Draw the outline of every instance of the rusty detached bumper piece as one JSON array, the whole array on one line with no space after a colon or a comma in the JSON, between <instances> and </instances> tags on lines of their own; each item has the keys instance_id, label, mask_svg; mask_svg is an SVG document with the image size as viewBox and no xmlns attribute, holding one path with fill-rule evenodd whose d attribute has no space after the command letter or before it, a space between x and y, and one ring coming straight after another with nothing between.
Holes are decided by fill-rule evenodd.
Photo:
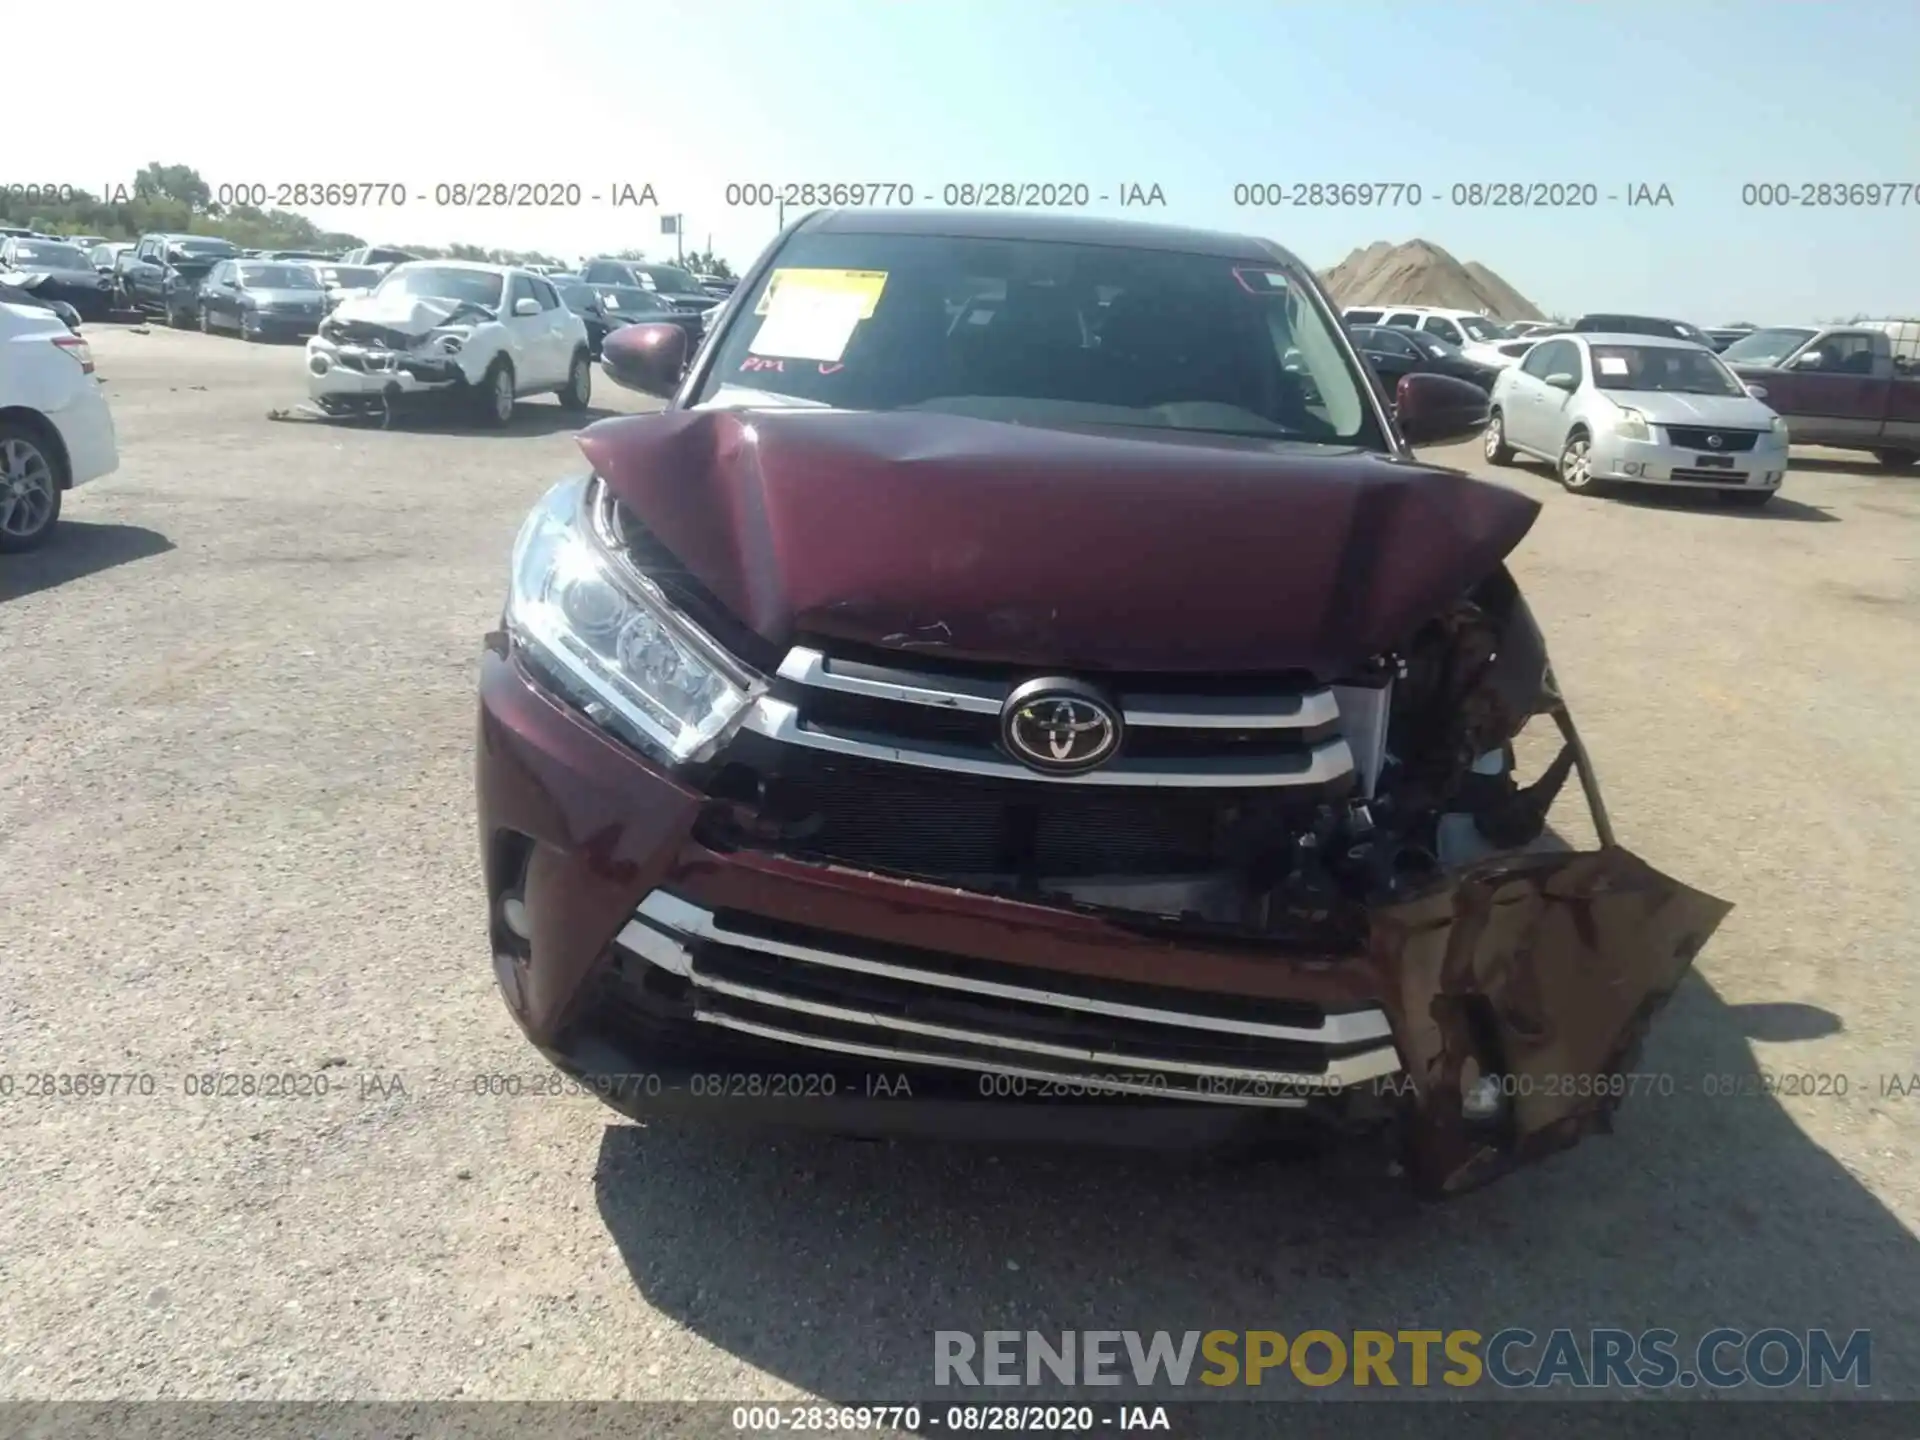
<instances>
[{"instance_id":1,"label":"rusty detached bumper piece","mask_svg":"<svg viewBox=\"0 0 1920 1440\"><path fill-rule=\"evenodd\" d=\"M1474 1189L1525 1163L1573 1146L1585 1133L1608 1131L1652 1018L1663 1008L1732 906L1666 877L1621 847L1592 852L1530 855L1484 862L1437 891L1380 909L1372 919L1371 950L1378 973L1399 979L1399 1043L1406 1072L1405 1159L1417 1189L1436 1196Z\"/></svg>"}]
</instances>

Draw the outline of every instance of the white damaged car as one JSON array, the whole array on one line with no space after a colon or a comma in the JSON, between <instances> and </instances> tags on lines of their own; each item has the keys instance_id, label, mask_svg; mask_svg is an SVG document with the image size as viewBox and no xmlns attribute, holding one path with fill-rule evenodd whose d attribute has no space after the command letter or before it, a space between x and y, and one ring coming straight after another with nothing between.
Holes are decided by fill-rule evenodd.
<instances>
[{"instance_id":1,"label":"white damaged car","mask_svg":"<svg viewBox=\"0 0 1920 1440\"><path fill-rule=\"evenodd\" d=\"M553 391L568 410L586 410L591 398L590 343L582 320L563 304L549 281L523 268L456 261L419 261L397 265L369 294L339 303L308 342L306 360L310 398L326 414L383 413L414 401L440 401L466 406L485 424L506 426L518 397Z\"/></svg>"}]
</instances>

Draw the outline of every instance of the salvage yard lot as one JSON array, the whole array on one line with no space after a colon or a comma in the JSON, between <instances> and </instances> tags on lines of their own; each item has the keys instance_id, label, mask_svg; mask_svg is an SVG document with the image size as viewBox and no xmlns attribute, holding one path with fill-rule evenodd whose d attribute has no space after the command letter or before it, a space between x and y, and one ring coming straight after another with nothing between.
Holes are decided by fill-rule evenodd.
<instances>
[{"instance_id":1,"label":"salvage yard lot","mask_svg":"<svg viewBox=\"0 0 1920 1440\"><path fill-rule=\"evenodd\" d=\"M475 1095L477 1077L545 1075L494 994L482 910L471 780L477 645L500 611L510 542L531 500L579 461L571 418L540 397L502 434L269 421L304 397L299 347L103 327L91 336L121 435L120 473L70 495L61 530L44 553L0 562L0 904L6 923L0 1071L152 1075L154 1094L0 1100L0 1396L739 1398L811 1393L854 1403L930 1395L933 1330L1622 1326L1873 1329L1875 1389L1920 1398L1920 1098L1880 1094L1881 1076L1917 1072L1914 888L1920 480L1802 451L1775 506L1743 513L1681 498L1574 499L1535 469L1501 473L1546 505L1516 564L1598 767L1621 839L1658 867L1736 904L1639 1066L1676 1077L1677 1094L1628 1102L1616 1134L1449 1206L1417 1207L1365 1156L1204 1164L855 1144L634 1128L586 1099ZM317 1075L329 1093L277 1099L186 1096L184 1076L214 1072ZM1755 1071L1847 1077L1847 1096L1715 1098L1711 1076L1752 1077ZM595 413L651 408L596 376ZM1474 445L1435 453L1479 471Z\"/></svg>"}]
</instances>

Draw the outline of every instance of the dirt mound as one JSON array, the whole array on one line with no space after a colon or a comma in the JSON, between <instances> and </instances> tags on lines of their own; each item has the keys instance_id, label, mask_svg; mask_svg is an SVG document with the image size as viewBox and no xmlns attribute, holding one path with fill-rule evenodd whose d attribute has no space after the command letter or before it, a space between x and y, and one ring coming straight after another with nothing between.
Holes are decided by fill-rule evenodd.
<instances>
[{"instance_id":1,"label":"dirt mound","mask_svg":"<svg viewBox=\"0 0 1920 1440\"><path fill-rule=\"evenodd\" d=\"M1546 315L1497 274L1478 262L1463 263L1432 242L1416 239L1396 245L1382 240L1354 252L1320 276L1341 307L1365 304L1413 304L1481 312L1504 321L1547 319Z\"/></svg>"}]
</instances>

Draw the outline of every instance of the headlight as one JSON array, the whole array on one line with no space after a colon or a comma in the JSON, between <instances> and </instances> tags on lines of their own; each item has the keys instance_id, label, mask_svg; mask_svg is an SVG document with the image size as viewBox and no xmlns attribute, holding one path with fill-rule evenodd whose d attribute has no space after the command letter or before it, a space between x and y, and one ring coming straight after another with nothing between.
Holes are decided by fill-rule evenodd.
<instances>
[{"instance_id":1,"label":"headlight","mask_svg":"<svg viewBox=\"0 0 1920 1440\"><path fill-rule=\"evenodd\" d=\"M1789 436L1789 428L1787 419L1783 416L1775 415L1772 420L1771 425L1772 433L1780 437L1784 440Z\"/></svg>"},{"instance_id":2,"label":"headlight","mask_svg":"<svg viewBox=\"0 0 1920 1440\"><path fill-rule=\"evenodd\" d=\"M674 609L656 587L613 556L595 536L585 500L589 483L573 479L550 490L526 521L515 544L507 618L509 629L589 716L674 764L700 758L740 720L754 697L753 679L720 646Z\"/></svg>"},{"instance_id":3,"label":"headlight","mask_svg":"<svg viewBox=\"0 0 1920 1440\"><path fill-rule=\"evenodd\" d=\"M1615 421L1615 432L1623 439L1646 441L1651 437L1645 413L1630 407L1621 407Z\"/></svg>"}]
</instances>

